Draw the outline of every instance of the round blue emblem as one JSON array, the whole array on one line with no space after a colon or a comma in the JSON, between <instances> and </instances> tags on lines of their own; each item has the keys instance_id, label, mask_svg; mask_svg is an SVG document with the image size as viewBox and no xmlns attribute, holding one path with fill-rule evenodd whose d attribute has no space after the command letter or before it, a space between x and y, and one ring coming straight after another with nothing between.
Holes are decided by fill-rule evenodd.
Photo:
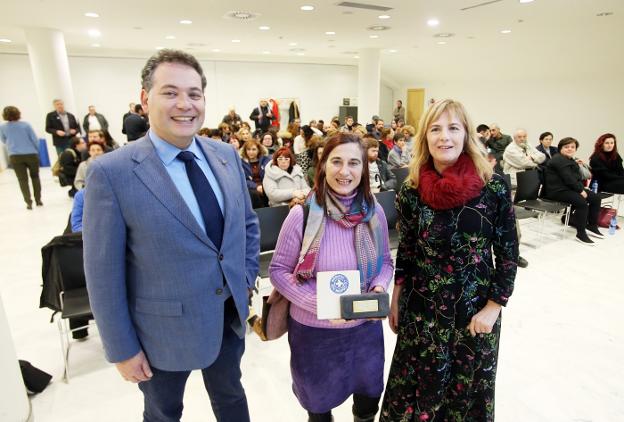
<instances>
[{"instance_id":1,"label":"round blue emblem","mask_svg":"<svg viewBox=\"0 0 624 422\"><path fill-rule=\"evenodd\" d=\"M335 274L330 280L330 287L333 292L339 294L344 293L348 289L349 285L349 281L344 275L340 274Z\"/></svg>"}]
</instances>

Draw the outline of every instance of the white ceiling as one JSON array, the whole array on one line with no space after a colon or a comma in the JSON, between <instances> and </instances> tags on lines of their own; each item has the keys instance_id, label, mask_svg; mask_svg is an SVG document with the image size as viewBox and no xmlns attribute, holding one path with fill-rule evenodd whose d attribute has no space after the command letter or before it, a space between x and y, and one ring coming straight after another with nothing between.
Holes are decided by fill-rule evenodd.
<instances>
[{"instance_id":1,"label":"white ceiling","mask_svg":"<svg viewBox=\"0 0 624 422\"><path fill-rule=\"evenodd\" d=\"M28 26L58 28L64 33L69 54L107 56L149 56L158 47L184 48L201 58L209 59L275 61L358 64L354 53L363 48L382 48L382 76L398 84L407 84L425 80L464 79L486 79L490 72L509 74L509 78L597 76L624 72L624 0L539 0L526 4L511 0L355 0L362 3L392 7L388 13L337 6L338 0L186 0L176 2L161 0L106 1L102 0L23 0L4 2L0 16L0 38L12 39L12 43L0 43L0 52L26 52L23 28ZM242 21L225 18L226 13L234 10L255 12L261 16L253 20ZM434 35L442 31L456 34L441 46ZM381 32L366 30L370 25L388 25L391 29ZM88 29L98 29L102 35L98 39L87 36ZM427 26L426 20L436 17L441 24L434 28ZM315 11L306 12L299 10L303 4L315 5ZM464 11L460 9L480 3L492 3ZM85 17L85 12L97 12L100 18ZM192 19L192 25L179 24L182 19ZM386 13L392 17L383 21L377 17ZM611 16L597 17L600 12L613 12ZM302 57L292 48L304 49ZM263 25L271 27L268 31L258 30ZM510 34L500 34L503 29L513 30ZM336 35L325 35L325 31L335 31ZM379 39L368 38L372 34L379 34ZM166 39L171 34L175 39Z\"/></svg>"}]
</instances>

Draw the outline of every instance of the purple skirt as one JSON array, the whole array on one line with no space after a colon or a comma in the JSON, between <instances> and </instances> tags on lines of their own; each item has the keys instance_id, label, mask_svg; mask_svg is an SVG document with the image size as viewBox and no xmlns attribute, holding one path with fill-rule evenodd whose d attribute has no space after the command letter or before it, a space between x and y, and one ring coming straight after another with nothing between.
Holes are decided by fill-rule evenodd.
<instances>
[{"instance_id":1,"label":"purple skirt","mask_svg":"<svg viewBox=\"0 0 624 422\"><path fill-rule=\"evenodd\" d=\"M291 372L293 380L293 391L303 408L312 413L325 413L341 404L354 393L373 398L380 397L383 391L384 345L381 321L371 321L355 327L346 329L333 329L310 327L299 323L290 317L288 323L288 339L291 351Z\"/></svg>"}]
</instances>

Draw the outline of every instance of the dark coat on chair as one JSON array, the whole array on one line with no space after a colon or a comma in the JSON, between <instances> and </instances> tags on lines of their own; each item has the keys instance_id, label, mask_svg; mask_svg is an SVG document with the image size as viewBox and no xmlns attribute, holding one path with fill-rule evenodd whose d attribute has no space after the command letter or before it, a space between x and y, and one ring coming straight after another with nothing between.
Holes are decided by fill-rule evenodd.
<instances>
[{"instance_id":1,"label":"dark coat on chair","mask_svg":"<svg viewBox=\"0 0 624 422\"><path fill-rule=\"evenodd\" d=\"M546 192L544 196L548 198L552 194L557 193L568 192L581 193L584 189L583 181L578 164L574 159L568 158L560 154L556 154L548 163L545 173L545 184Z\"/></svg>"}]
</instances>

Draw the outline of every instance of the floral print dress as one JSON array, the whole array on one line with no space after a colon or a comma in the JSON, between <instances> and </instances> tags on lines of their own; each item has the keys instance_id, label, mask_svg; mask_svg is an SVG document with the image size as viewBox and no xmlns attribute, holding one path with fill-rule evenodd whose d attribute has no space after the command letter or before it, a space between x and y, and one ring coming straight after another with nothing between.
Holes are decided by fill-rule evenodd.
<instances>
[{"instance_id":1,"label":"floral print dress","mask_svg":"<svg viewBox=\"0 0 624 422\"><path fill-rule=\"evenodd\" d=\"M416 189L404 184L397 196L396 204L399 215L399 231L400 235L395 274L395 283L404 285L399 301L398 337L388 380L380 418L381 422L416 421L420 422L459 421L485 422L494 420L494 391L501 320L500 315L490 334L482 334L472 337L467 327L472 317L486 305L488 298L504 306L513 290L518 254L518 245L513 208L508 187L500 176L494 175L482 190L480 195L461 206L446 210L435 210L422 202Z\"/></svg>"}]
</instances>

